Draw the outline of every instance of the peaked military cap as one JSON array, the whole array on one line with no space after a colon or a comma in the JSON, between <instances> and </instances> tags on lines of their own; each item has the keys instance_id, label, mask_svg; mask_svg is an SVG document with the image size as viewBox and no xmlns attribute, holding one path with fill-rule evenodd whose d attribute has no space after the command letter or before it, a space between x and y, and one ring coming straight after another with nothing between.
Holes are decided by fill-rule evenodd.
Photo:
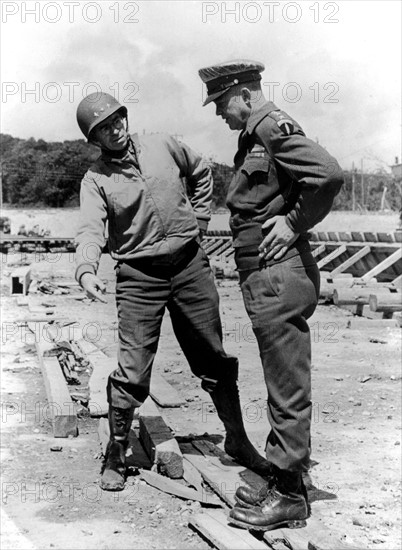
<instances>
[{"instance_id":1,"label":"peaked military cap","mask_svg":"<svg viewBox=\"0 0 402 550\"><path fill-rule=\"evenodd\" d=\"M240 83L244 83L261 80L261 73L266 68L262 63L250 60L238 59L225 62L208 67L199 70L199 75L202 80L207 86L207 97L203 105L205 106L216 99L221 96L232 87Z\"/></svg>"}]
</instances>

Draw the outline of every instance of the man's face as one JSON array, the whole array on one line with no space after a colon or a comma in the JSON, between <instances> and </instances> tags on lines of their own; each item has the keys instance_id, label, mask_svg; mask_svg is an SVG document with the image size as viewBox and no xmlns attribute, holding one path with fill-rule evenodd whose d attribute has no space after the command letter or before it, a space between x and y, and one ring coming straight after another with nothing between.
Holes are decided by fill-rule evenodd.
<instances>
[{"instance_id":1,"label":"man's face","mask_svg":"<svg viewBox=\"0 0 402 550\"><path fill-rule=\"evenodd\" d=\"M95 141L99 143L101 147L109 150L116 151L124 149L127 143L128 135L125 118L119 113L114 113L97 126L94 130L94 135Z\"/></svg>"},{"instance_id":2,"label":"man's face","mask_svg":"<svg viewBox=\"0 0 402 550\"><path fill-rule=\"evenodd\" d=\"M235 91L230 90L215 100L216 108L216 115L221 116L226 123L227 123L231 130L241 130L245 128L250 111L243 100L241 94L235 92Z\"/></svg>"}]
</instances>

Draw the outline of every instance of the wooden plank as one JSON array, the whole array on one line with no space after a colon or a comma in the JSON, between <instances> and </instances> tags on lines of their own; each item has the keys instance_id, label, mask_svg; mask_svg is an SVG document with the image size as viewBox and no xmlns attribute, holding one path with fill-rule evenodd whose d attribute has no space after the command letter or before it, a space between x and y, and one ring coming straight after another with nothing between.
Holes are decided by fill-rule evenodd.
<instances>
[{"instance_id":1,"label":"wooden plank","mask_svg":"<svg viewBox=\"0 0 402 550\"><path fill-rule=\"evenodd\" d=\"M54 437L62 437L77 436L78 423L75 405L71 399L66 380L62 372L59 362L55 356L51 357L44 357L45 353L51 344L40 339L35 338L35 344L40 365L45 385L49 411L46 415L51 419Z\"/></svg>"},{"instance_id":2,"label":"wooden plank","mask_svg":"<svg viewBox=\"0 0 402 550\"><path fill-rule=\"evenodd\" d=\"M394 235L395 234L391 233L390 233L381 232L377 233L377 238L379 242L395 242Z\"/></svg>"},{"instance_id":3,"label":"wooden plank","mask_svg":"<svg viewBox=\"0 0 402 550\"><path fill-rule=\"evenodd\" d=\"M388 257L379 264L372 269L362 277L362 281L367 281L379 274L402 258L402 248L399 248Z\"/></svg>"},{"instance_id":4,"label":"wooden plank","mask_svg":"<svg viewBox=\"0 0 402 550\"><path fill-rule=\"evenodd\" d=\"M18 268L11 273L10 285L11 291L11 296L18 295L27 295L29 290L29 286L31 281L31 265L26 266L22 266Z\"/></svg>"},{"instance_id":5,"label":"wooden plank","mask_svg":"<svg viewBox=\"0 0 402 550\"><path fill-rule=\"evenodd\" d=\"M380 295L387 294L391 294L390 288L386 287L381 287L379 284L379 288L376 287L374 291L373 288L358 287L346 288L339 287L334 289L333 298L334 304L340 306L344 305L348 305L363 304L361 305L369 304L370 297L373 293Z\"/></svg>"},{"instance_id":6,"label":"wooden plank","mask_svg":"<svg viewBox=\"0 0 402 550\"><path fill-rule=\"evenodd\" d=\"M368 246L365 246L360 250L354 254L340 265L333 270L331 272L331 276L334 276L339 274L347 269L354 264L363 257L370 253L370 246L366 245Z\"/></svg>"},{"instance_id":7,"label":"wooden plank","mask_svg":"<svg viewBox=\"0 0 402 550\"><path fill-rule=\"evenodd\" d=\"M327 233L322 231L319 231L317 232L319 240L322 241L327 241L328 239L328 237Z\"/></svg>"},{"instance_id":8,"label":"wooden plank","mask_svg":"<svg viewBox=\"0 0 402 550\"><path fill-rule=\"evenodd\" d=\"M163 376L154 370L153 370L151 378L150 389L150 394L153 399L162 407L179 407L185 403L185 400L181 398L178 392L171 384L167 382Z\"/></svg>"},{"instance_id":9,"label":"wooden plank","mask_svg":"<svg viewBox=\"0 0 402 550\"><path fill-rule=\"evenodd\" d=\"M352 241L352 237L350 232L338 232L339 236L339 240L344 242L348 242Z\"/></svg>"},{"instance_id":10,"label":"wooden plank","mask_svg":"<svg viewBox=\"0 0 402 550\"><path fill-rule=\"evenodd\" d=\"M140 439L148 455L153 463L157 465L157 469L169 477L176 479L183 477L183 457L179 446L170 429L158 411L156 415L149 413L149 407L148 411L140 408L139 425L139 429Z\"/></svg>"},{"instance_id":11,"label":"wooden plank","mask_svg":"<svg viewBox=\"0 0 402 550\"><path fill-rule=\"evenodd\" d=\"M364 237L366 242L376 242L378 241L377 236L377 234L373 232L364 232Z\"/></svg>"},{"instance_id":12,"label":"wooden plank","mask_svg":"<svg viewBox=\"0 0 402 550\"><path fill-rule=\"evenodd\" d=\"M230 252L232 248L232 244L231 240L225 240L219 248L213 252L213 257L216 258L223 255L224 253L229 251Z\"/></svg>"},{"instance_id":13,"label":"wooden plank","mask_svg":"<svg viewBox=\"0 0 402 550\"><path fill-rule=\"evenodd\" d=\"M338 241L340 240L338 236L338 233L333 231L328 231L328 240L333 241L339 242Z\"/></svg>"},{"instance_id":14,"label":"wooden plank","mask_svg":"<svg viewBox=\"0 0 402 550\"><path fill-rule=\"evenodd\" d=\"M246 530L235 528L229 525L225 513L216 509L212 514L205 511L194 515L190 518L189 523L191 525L212 543L217 548L221 550L267 550L267 545L256 538Z\"/></svg>"},{"instance_id":15,"label":"wooden plank","mask_svg":"<svg viewBox=\"0 0 402 550\"><path fill-rule=\"evenodd\" d=\"M217 506L223 506L220 500L213 494L206 491L199 492L186 486L172 480L153 471L141 470L139 477L150 485L166 493L172 494L178 497L188 500L194 500L206 504Z\"/></svg>"},{"instance_id":16,"label":"wooden plank","mask_svg":"<svg viewBox=\"0 0 402 550\"><path fill-rule=\"evenodd\" d=\"M312 253L313 257L316 257L325 252L326 248L326 245L324 244L322 244L312 250Z\"/></svg>"},{"instance_id":17,"label":"wooden plank","mask_svg":"<svg viewBox=\"0 0 402 550\"><path fill-rule=\"evenodd\" d=\"M356 232L352 231L351 234L353 241L363 242L365 241L364 234L361 232Z\"/></svg>"},{"instance_id":18,"label":"wooden plank","mask_svg":"<svg viewBox=\"0 0 402 550\"><path fill-rule=\"evenodd\" d=\"M233 507L236 503L234 496L238 487L243 486L251 486L250 480L258 480L260 484L264 483L263 478L239 465L223 452L218 449L218 456L212 453L206 456L194 451L189 453L187 448L183 453L184 458L190 462L201 474L206 483L229 505ZM198 440L191 443L198 449L203 449L203 445L202 440ZM205 444L204 452L209 452L211 448L216 447L212 443L208 442L210 445ZM245 472L251 476L242 477Z\"/></svg>"},{"instance_id":19,"label":"wooden plank","mask_svg":"<svg viewBox=\"0 0 402 550\"><path fill-rule=\"evenodd\" d=\"M371 328L378 331L378 330L397 327L399 326L397 319L372 319L366 318L356 317L348 320L346 328L353 330L365 330Z\"/></svg>"},{"instance_id":20,"label":"wooden plank","mask_svg":"<svg viewBox=\"0 0 402 550\"><path fill-rule=\"evenodd\" d=\"M369 298L369 303L371 311L380 312L391 313L395 312L402 311L402 294L398 292L390 292L387 294L371 294Z\"/></svg>"},{"instance_id":21,"label":"wooden plank","mask_svg":"<svg viewBox=\"0 0 402 550\"><path fill-rule=\"evenodd\" d=\"M322 259L317 263L319 269L325 265L326 265L339 256L344 253L347 249L346 245L343 244Z\"/></svg>"},{"instance_id":22,"label":"wooden plank","mask_svg":"<svg viewBox=\"0 0 402 550\"><path fill-rule=\"evenodd\" d=\"M90 342L82 338L77 340L77 344L79 347L83 355L88 355L94 352L98 352L100 350L97 346Z\"/></svg>"},{"instance_id":23,"label":"wooden plank","mask_svg":"<svg viewBox=\"0 0 402 550\"><path fill-rule=\"evenodd\" d=\"M186 457L183 456L183 478L190 486L194 487L195 490L199 491L203 491L203 480L201 475L199 471L188 461Z\"/></svg>"}]
</instances>

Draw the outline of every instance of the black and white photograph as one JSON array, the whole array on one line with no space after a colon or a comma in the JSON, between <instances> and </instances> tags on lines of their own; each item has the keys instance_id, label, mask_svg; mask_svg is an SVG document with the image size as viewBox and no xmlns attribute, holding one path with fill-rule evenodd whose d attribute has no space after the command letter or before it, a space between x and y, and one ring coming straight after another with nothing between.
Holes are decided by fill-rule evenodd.
<instances>
[{"instance_id":1,"label":"black and white photograph","mask_svg":"<svg viewBox=\"0 0 402 550\"><path fill-rule=\"evenodd\" d=\"M206 1L202 0L1 0L1 170L0 174L1 326L1 549L6 550L145 550L397 550L401 548L402 165L401 130L402 4L397 0Z\"/></svg>"}]
</instances>

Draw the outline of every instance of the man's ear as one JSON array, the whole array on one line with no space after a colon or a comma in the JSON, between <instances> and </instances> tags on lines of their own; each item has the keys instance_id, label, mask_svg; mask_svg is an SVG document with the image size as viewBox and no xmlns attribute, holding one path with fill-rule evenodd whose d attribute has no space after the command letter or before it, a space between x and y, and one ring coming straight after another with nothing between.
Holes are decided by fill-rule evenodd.
<instances>
[{"instance_id":1,"label":"man's ear","mask_svg":"<svg viewBox=\"0 0 402 550\"><path fill-rule=\"evenodd\" d=\"M252 98L251 92L247 87L243 87L241 90L241 96L245 104L249 107L251 107L251 96Z\"/></svg>"}]
</instances>

